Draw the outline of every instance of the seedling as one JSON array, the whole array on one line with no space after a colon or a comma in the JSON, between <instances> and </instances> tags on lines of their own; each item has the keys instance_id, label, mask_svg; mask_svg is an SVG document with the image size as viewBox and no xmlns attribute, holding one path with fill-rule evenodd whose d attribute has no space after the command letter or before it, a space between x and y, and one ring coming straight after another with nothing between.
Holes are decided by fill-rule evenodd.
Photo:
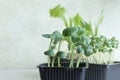
<instances>
[{"instance_id":1,"label":"seedling","mask_svg":"<svg viewBox=\"0 0 120 80\"><path fill-rule=\"evenodd\" d=\"M64 15L66 11L65 8L59 5L55 7L51 9L50 8L50 13L51 17L58 18L62 19L65 25L65 27L62 32L56 31L55 31L51 34L44 34L43 37L51 39L50 40L50 42L48 50L47 51L46 50L44 54L48 56L48 67L54 67L54 63L56 58L58 62L58 67L61 67L60 63L60 59L65 58L70 60L69 68L75 67L73 65L75 59L77 59L76 66L77 67L79 67L80 62L87 62L94 63L92 62L99 63L111 63L111 56L109 56L109 60L104 61L104 60L102 61L100 57L102 55L104 55L104 53L108 53L108 54L112 55L112 51L117 48L118 48L118 40L115 39L115 37L113 37L109 39L107 37L100 35L99 34L99 27L102 22L104 17L103 14L103 10L102 10L99 18L96 25L95 26L95 30L92 29L92 26L90 21L88 22L83 19L78 13L73 17L69 17L69 23ZM61 47L65 47L61 45L63 41L66 41L68 46L68 51L63 51L62 52ZM51 65L50 64L50 57L53 57ZM69 55L67 58L66 55ZM88 59L93 59L93 61L91 60ZM56 50L57 48L57 52ZM67 52L69 53L66 53ZM101 53L103 54L100 54ZM98 58L100 59L97 59Z\"/></svg>"}]
</instances>

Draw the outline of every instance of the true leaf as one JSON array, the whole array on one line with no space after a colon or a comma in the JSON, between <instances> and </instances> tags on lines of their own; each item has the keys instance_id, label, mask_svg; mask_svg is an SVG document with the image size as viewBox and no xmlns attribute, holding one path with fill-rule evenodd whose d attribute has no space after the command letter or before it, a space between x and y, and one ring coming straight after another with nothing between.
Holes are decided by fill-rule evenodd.
<instances>
[{"instance_id":1,"label":"true leaf","mask_svg":"<svg viewBox=\"0 0 120 80\"><path fill-rule=\"evenodd\" d=\"M51 17L55 17L56 18L57 17L62 19L66 27L68 27L68 24L66 19L64 15L65 11L66 12L65 8L60 6L61 5L57 5L57 6L51 9L50 9L49 13L50 12Z\"/></svg>"},{"instance_id":2,"label":"true leaf","mask_svg":"<svg viewBox=\"0 0 120 80\"><path fill-rule=\"evenodd\" d=\"M74 26L81 26L80 20L81 22L82 18L79 14L76 14L75 17L73 17Z\"/></svg>"},{"instance_id":3,"label":"true leaf","mask_svg":"<svg viewBox=\"0 0 120 80\"><path fill-rule=\"evenodd\" d=\"M52 9L50 9L50 13L51 17L61 17L61 15L62 15L66 12L65 8L60 6L61 5L58 5Z\"/></svg>"}]
</instances>

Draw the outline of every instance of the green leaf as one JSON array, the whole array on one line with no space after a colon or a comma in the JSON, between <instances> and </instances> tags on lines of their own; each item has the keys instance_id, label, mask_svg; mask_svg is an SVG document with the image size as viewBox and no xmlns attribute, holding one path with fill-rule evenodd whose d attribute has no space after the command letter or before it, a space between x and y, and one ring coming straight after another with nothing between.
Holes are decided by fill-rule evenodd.
<instances>
[{"instance_id":1,"label":"green leaf","mask_svg":"<svg viewBox=\"0 0 120 80\"><path fill-rule=\"evenodd\" d=\"M78 32L78 28L76 27L71 27L64 29L62 34L64 35L62 36L66 36L64 37L69 36L76 35Z\"/></svg>"},{"instance_id":2,"label":"green leaf","mask_svg":"<svg viewBox=\"0 0 120 80\"><path fill-rule=\"evenodd\" d=\"M60 40L62 37L61 33L58 31L54 31L51 36L51 39L54 40Z\"/></svg>"},{"instance_id":3,"label":"green leaf","mask_svg":"<svg viewBox=\"0 0 120 80\"><path fill-rule=\"evenodd\" d=\"M76 35L72 36L71 35L71 39L73 43L75 43L79 41L80 40L80 36Z\"/></svg>"},{"instance_id":4,"label":"green leaf","mask_svg":"<svg viewBox=\"0 0 120 80\"><path fill-rule=\"evenodd\" d=\"M66 19L64 15L65 11L66 12L65 8L60 6L61 5L57 5L57 6L51 9L50 9L49 13L50 12L51 17L60 18L61 18L64 23L67 28L68 26L68 24Z\"/></svg>"},{"instance_id":5,"label":"green leaf","mask_svg":"<svg viewBox=\"0 0 120 80\"><path fill-rule=\"evenodd\" d=\"M77 53L82 53L83 55L85 51L84 50L81 46L78 46L77 49Z\"/></svg>"},{"instance_id":6,"label":"green leaf","mask_svg":"<svg viewBox=\"0 0 120 80\"><path fill-rule=\"evenodd\" d=\"M57 57L61 58L65 58L66 57L65 52L61 51L58 51L57 53Z\"/></svg>"},{"instance_id":7,"label":"green leaf","mask_svg":"<svg viewBox=\"0 0 120 80\"><path fill-rule=\"evenodd\" d=\"M81 26L80 20L81 22L82 18L78 13L74 16L76 17L73 17L74 26Z\"/></svg>"},{"instance_id":8,"label":"green leaf","mask_svg":"<svg viewBox=\"0 0 120 80\"><path fill-rule=\"evenodd\" d=\"M110 48L112 47L112 42L110 40L106 40L106 46Z\"/></svg>"},{"instance_id":9,"label":"green leaf","mask_svg":"<svg viewBox=\"0 0 120 80\"><path fill-rule=\"evenodd\" d=\"M78 35L83 35L85 32L85 30L79 27L78 28Z\"/></svg>"},{"instance_id":10,"label":"green leaf","mask_svg":"<svg viewBox=\"0 0 120 80\"><path fill-rule=\"evenodd\" d=\"M84 52L85 56L89 56L93 54L93 50L92 46L86 45L84 46L85 54Z\"/></svg>"},{"instance_id":11,"label":"green leaf","mask_svg":"<svg viewBox=\"0 0 120 80\"><path fill-rule=\"evenodd\" d=\"M60 32L56 31L54 31L51 36L52 41L53 39L53 44L55 44L56 45L63 37Z\"/></svg>"},{"instance_id":12,"label":"green leaf","mask_svg":"<svg viewBox=\"0 0 120 80\"><path fill-rule=\"evenodd\" d=\"M61 5L58 5L52 9L50 9L50 13L51 17L61 17L61 15L62 15L66 12L65 8L60 6Z\"/></svg>"},{"instance_id":13,"label":"green leaf","mask_svg":"<svg viewBox=\"0 0 120 80\"><path fill-rule=\"evenodd\" d=\"M92 35L93 33L92 29L91 22L88 23L84 20L82 20L81 23L81 27L86 30L86 35Z\"/></svg>"},{"instance_id":14,"label":"green leaf","mask_svg":"<svg viewBox=\"0 0 120 80\"><path fill-rule=\"evenodd\" d=\"M51 50L48 50L44 52L44 54L50 57L53 57L54 56L54 52L51 48Z\"/></svg>"},{"instance_id":15,"label":"green leaf","mask_svg":"<svg viewBox=\"0 0 120 80\"><path fill-rule=\"evenodd\" d=\"M47 38L51 38L51 34L42 34L43 37Z\"/></svg>"},{"instance_id":16,"label":"green leaf","mask_svg":"<svg viewBox=\"0 0 120 80\"><path fill-rule=\"evenodd\" d=\"M115 39L115 37L113 37L110 39L111 41L112 48L118 48L119 43L118 40Z\"/></svg>"},{"instance_id":17,"label":"green leaf","mask_svg":"<svg viewBox=\"0 0 120 80\"><path fill-rule=\"evenodd\" d=\"M84 35L85 36L81 36L81 42L84 44L89 44L91 40L89 37Z\"/></svg>"},{"instance_id":18,"label":"green leaf","mask_svg":"<svg viewBox=\"0 0 120 80\"><path fill-rule=\"evenodd\" d=\"M107 38L104 36L100 36L100 41L102 42L106 41Z\"/></svg>"}]
</instances>

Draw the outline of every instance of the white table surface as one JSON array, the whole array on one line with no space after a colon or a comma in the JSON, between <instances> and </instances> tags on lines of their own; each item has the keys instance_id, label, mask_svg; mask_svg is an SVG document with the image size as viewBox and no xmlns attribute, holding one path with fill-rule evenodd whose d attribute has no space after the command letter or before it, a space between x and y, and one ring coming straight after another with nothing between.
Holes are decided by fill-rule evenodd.
<instances>
[{"instance_id":1,"label":"white table surface","mask_svg":"<svg viewBox=\"0 0 120 80\"><path fill-rule=\"evenodd\" d=\"M0 69L0 80L40 80L39 71L38 69Z\"/></svg>"}]
</instances>

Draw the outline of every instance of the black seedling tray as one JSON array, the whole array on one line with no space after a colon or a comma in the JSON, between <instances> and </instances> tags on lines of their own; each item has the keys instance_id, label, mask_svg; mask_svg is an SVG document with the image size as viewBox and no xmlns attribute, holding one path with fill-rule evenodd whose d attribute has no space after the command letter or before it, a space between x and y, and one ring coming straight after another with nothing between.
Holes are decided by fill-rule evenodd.
<instances>
[{"instance_id":1,"label":"black seedling tray","mask_svg":"<svg viewBox=\"0 0 120 80\"><path fill-rule=\"evenodd\" d=\"M79 68L69 68L68 65L70 64L66 63L61 63L61 66L63 67L47 67L47 62L46 64L42 64L38 66L40 73L41 80L85 80L85 75L86 69L85 65L86 66L85 64L80 64ZM57 63L54 64L57 65Z\"/></svg>"}]
</instances>

